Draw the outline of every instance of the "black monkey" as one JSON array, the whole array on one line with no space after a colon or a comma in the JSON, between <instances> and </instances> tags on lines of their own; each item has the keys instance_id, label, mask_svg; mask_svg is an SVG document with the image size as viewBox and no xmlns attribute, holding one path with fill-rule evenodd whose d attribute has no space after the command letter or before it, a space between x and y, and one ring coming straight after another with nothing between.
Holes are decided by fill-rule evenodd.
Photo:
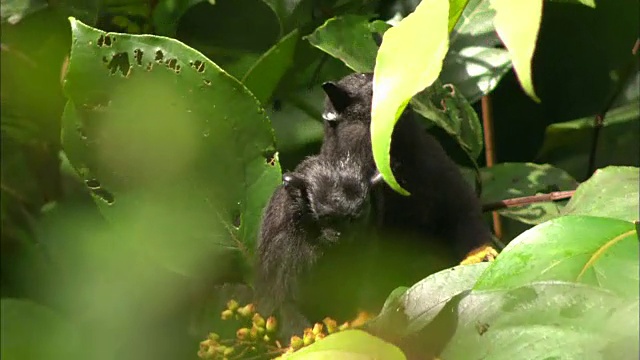
<instances>
[{"instance_id":1,"label":"black monkey","mask_svg":"<svg viewBox=\"0 0 640 360\"><path fill-rule=\"evenodd\" d=\"M412 194L407 197L396 193L385 182L377 201L382 201L381 229L403 231L410 230L417 236L438 239L444 244L452 243L456 256L461 259L475 250L487 246L491 240L491 233L482 218L481 204L472 188L464 179L456 165L448 156L437 140L425 130L417 115L407 106L394 128L391 144L391 166L397 181ZM362 161L368 163L368 172L375 172L375 167L371 147L370 130L373 87L373 73L353 73L336 82L323 83L323 89L327 95L324 114L324 139L320 154L338 160L347 153L356 155ZM412 238L407 246L419 245ZM496 256L494 250L490 256Z\"/></svg>"},{"instance_id":2,"label":"black monkey","mask_svg":"<svg viewBox=\"0 0 640 360\"><path fill-rule=\"evenodd\" d=\"M258 310L264 315L277 314L282 326L281 335L285 338L295 333L300 335L303 329L329 315L334 318L347 320L352 314L350 310L356 307L360 278L365 272L367 258L365 254L368 224L370 178L367 164L360 162L359 158L346 151L340 159L335 160L320 156L310 156L299 164L293 172L283 174L283 184L275 190L264 212L258 242L255 288Z\"/></svg>"}]
</instances>

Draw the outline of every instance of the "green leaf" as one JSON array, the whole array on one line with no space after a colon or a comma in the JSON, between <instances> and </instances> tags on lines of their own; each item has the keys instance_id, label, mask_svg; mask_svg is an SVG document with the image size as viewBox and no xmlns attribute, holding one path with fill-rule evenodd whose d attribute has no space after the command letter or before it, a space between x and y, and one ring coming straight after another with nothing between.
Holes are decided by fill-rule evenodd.
<instances>
[{"instance_id":1,"label":"green leaf","mask_svg":"<svg viewBox=\"0 0 640 360\"><path fill-rule=\"evenodd\" d=\"M501 163L489 168L480 169L483 186L482 203L490 203L516 197L532 196L541 193L549 193L555 191L573 190L578 187L578 183L562 169L556 168L548 164L518 163ZM501 215L529 224L539 224L559 216L564 204L556 202L544 202L504 209L499 211Z\"/></svg>"},{"instance_id":2,"label":"green leaf","mask_svg":"<svg viewBox=\"0 0 640 360\"><path fill-rule=\"evenodd\" d=\"M292 64L294 54L299 37L299 31L295 30L285 36L259 59L244 76L242 80L243 84L250 90L262 104L265 104L271 97L278 84L283 76Z\"/></svg>"},{"instance_id":3,"label":"green leaf","mask_svg":"<svg viewBox=\"0 0 640 360\"><path fill-rule=\"evenodd\" d=\"M371 359L384 359L395 360L406 359L402 351L395 346L380 339L361 330L346 330L329 335L320 341L299 350L286 357L289 359L356 359L360 360Z\"/></svg>"},{"instance_id":4,"label":"green leaf","mask_svg":"<svg viewBox=\"0 0 640 360\"><path fill-rule=\"evenodd\" d=\"M525 232L510 242L477 282L474 289L479 290L504 289L525 285L535 281L558 280L584 283L608 289L627 297L638 297L639 287L639 262L637 254L640 250L633 223L619 220L587 216L565 216L540 224Z\"/></svg>"},{"instance_id":5,"label":"green leaf","mask_svg":"<svg viewBox=\"0 0 640 360\"><path fill-rule=\"evenodd\" d=\"M396 26L386 31L380 48L377 54L373 84L372 117L371 131L374 160L384 179L394 190L404 195L410 194L398 184L391 171L390 162L391 135L396 122L413 96L432 84L439 75L448 46L448 27L449 4L448 0L424 0L417 6L415 11L406 17ZM416 36L420 36L420 41L416 42Z\"/></svg>"},{"instance_id":6,"label":"green leaf","mask_svg":"<svg viewBox=\"0 0 640 360\"><path fill-rule=\"evenodd\" d=\"M523 0L519 1L505 0L491 0L491 6L496 12L494 23L497 32L505 46L508 50L512 60L515 72L525 93L535 101L540 103L540 100L535 93L532 80L531 65L541 20L543 0Z\"/></svg>"},{"instance_id":7,"label":"green leaf","mask_svg":"<svg viewBox=\"0 0 640 360\"><path fill-rule=\"evenodd\" d=\"M268 115L271 120L276 137L277 149L282 154L288 154L303 151L310 144L321 144L324 133L321 114L323 101L325 94L319 86L312 89L306 90L291 93L288 97L280 101L278 109L271 108L267 110Z\"/></svg>"},{"instance_id":8,"label":"green leaf","mask_svg":"<svg viewBox=\"0 0 640 360\"><path fill-rule=\"evenodd\" d=\"M330 19L312 33L306 37L311 44L345 63L350 68L357 72L372 72L374 69L378 47L372 37L372 32L385 33L383 32L391 26L381 21L375 21L370 23L367 17L358 15L344 15L346 16L337 17Z\"/></svg>"},{"instance_id":9,"label":"green leaf","mask_svg":"<svg viewBox=\"0 0 640 360\"><path fill-rule=\"evenodd\" d=\"M28 300L5 298L0 300L1 316L0 321L1 325L0 358L9 360L30 359L68 359L77 358L80 343L79 334L71 324L48 308Z\"/></svg>"},{"instance_id":10,"label":"green leaf","mask_svg":"<svg viewBox=\"0 0 640 360\"><path fill-rule=\"evenodd\" d=\"M445 305L455 296L467 290L471 289L484 270L488 267L490 263L478 263L478 264L458 266L435 273L418 282L395 299L390 296L382 311L376 318L371 320L373 328L387 334L391 332L400 337L416 332L426 327L440 312Z\"/></svg>"},{"instance_id":11,"label":"green leaf","mask_svg":"<svg viewBox=\"0 0 640 360\"><path fill-rule=\"evenodd\" d=\"M594 115L586 117L566 122L551 124L546 128L544 142L536 158L536 162L549 162L565 169L576 178L584 179L593 141L593 134L595 130L595 124ZM596 168L612 165L629 165L640 166L640 133L637 125L640 120L640 103L637 99L630 103L611 110L606 114L602 128L600 128L595 157Z\"/></svg>"},{"instance_id":12,"label":"green leaf","mask_svg":"<svg viewBox=\"0 0 640 360\"><path fill-rule=\"evenodd\" d=\"M548 0L552 2L564 3L568 3L581 4L595 9L596 7L595 0Z\"/></svg>"},{"instance_id":13,"label":"green leaf","mask_svg":"<svg viewBox=\"0 0 640 360\"><path fill-rule=\"evenodd\" d=\"M448 29L449 33L451 33L459 20L469 1L470 0L449 0L449 8Z\"/></svg>"},{"instance_id":14,"label":"green leaf","mask_svg":"<svg viewBox=\"0 0 640 360\"><path fill-rule=\"evenodd\" d=\"M204 271L208 264L220 265L234 256L242 257L247 265L252 256L262 210L280 179L280 168L274 152L274 139L270 124L258 102L244 86L198 52L175 40L161 37L106 33L89 27L72 18L73 47L64 89L69 99L63 120L63 141L69 160L86 182L106 218L118 228L131 244L176 272L192 276Z\"/></svg>"},{"instance_id":15,"label":"green leaf","mask_svg":"<svg viewBox=\"0 0 640 360\"><path fill-rule=\"evenodd\" d=\"M154 27L154 32L159 35L175 37L180 18L193 6L205 0L163 0L157 2L157 5L153 8L152 19Z\"/></svg>"},{"instance_id":16,"label":"green leaf","mask_svg":"<svg viewBox=\"0 0 640 360\"><path fill-rule=\"evenodd\" d=\"M635 359L638 355L638 325L639 312L637 299L623 299L603 290L579 284L559 282L537 282L510 290L490 291L475 291L462 299L451 316L451 320L455 333L439 356L443 359L487 359L496 360L527 359Z\"/></svg>"},{"instance_id":17,"label":"green leaf","mask_svg":"<svg viewBox=\"0 0 640 360\"><path fill-rule=\"evenodd\" d=\"M489 0L470 0L464 10L459 21L450 36L450 48L444 62L440 79L445 83L453 83L472 104L492 91L497 85L500 80L512 66L508 51L495 46L502 43L496 34L493 22L495 12L489 5Z\"/></svg>"},{"instance_id":18,"label":"green leaf","mask_svg":"<svg viewBox=\"0 0 640 360\"><path fill-rule=\"evenodd\" d=\"M48 7L48 2L44 0L3 0L0 4L1 21L4 25L5 22L14 25L21 21L24 17Z\"/></svg>"},{"instance_id":19,"label":"green leaf","mask_svg":"<svg viewBox=\"0 0 640 360\"><path fill-rule=\"evenodd\" d=\"M640 186L639 171L637 167L610 167L596 170L591 178L580 185L571 200L563 210L563 214L580 215L588 215L618 219L632 222L638 220L640 211L639 200Z\"/></svg>"}]
</instances>

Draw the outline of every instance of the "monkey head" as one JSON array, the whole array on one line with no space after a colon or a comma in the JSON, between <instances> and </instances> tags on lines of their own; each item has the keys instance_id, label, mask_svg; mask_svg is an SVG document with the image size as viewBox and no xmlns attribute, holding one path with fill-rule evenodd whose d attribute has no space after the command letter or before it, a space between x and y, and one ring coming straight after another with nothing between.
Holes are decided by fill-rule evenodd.
<instances>
[{"instance_id":1,"label":"monkey head","mask_svg":"<svg viewBox=\"0 0 640 360\"><path fill-rule=\"evenodd\" d=\"M298 165L295 171L283 174L283 185L290 197L298 204L304 208L308 224L318 230L321 241L333 243L343 238L352 231L357 231L360 224L364 225L368 219L370 202L369 193L372 181L363 167L355 158L348 155L343 159L332 161L322 156L311 156Z\"/></svg>"}]
</instances>

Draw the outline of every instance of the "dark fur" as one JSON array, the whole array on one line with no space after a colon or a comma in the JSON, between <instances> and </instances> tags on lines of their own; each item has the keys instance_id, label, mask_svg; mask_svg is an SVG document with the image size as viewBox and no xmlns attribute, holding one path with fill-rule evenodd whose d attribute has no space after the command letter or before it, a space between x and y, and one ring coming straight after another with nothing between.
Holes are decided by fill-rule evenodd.
<instances>
[{"instance_id":1,"label":"dark fur","mask_svg":"<svg viewBox=\"0 0 640 360\"><path fill-rule=\"evenodd\" d=\"M492 236L482 218L480 202L470 185L465 181L457 167L434 137L428 134L413 111L408 107L397 123L392 136L391 149L391 164L397 181L412 194L408 198L395 192L385 183L382 196L383 205L382 228L412 229L427 237L434 236L453 245L456 255L461 259L471 250L490 242ZM339 159L347 153L357 153L358 157L369 164L368 172L375 171L371 146L370 132L373 74L356 73L347 76L336 83L323 84L323 88L328 95L325 105L325 135L321 154L333 159Z\"/></svg>"},{"instance_id":2,"label":"dark fur","mask_svg":"<svg viewBox=\"0 0 640 360\"><path fill-rule=\"evenodd\" d=\"M277 314L284 330L282 334L287 337L293 333L299 333L313 321L320 321L329 314L336 316L342 307L351 308L356 301L354 293L348 287L361 282L349 276L358 277L363 271L355 271L362 259L354 260L353 255L358 253L357 249L363 247L358 241L367 225L368 209L369 179L358 159L345 153L342 159L331 161L321 156L311 156L297 166L294 172L283 174L283 184L276 189L264 213L260 232L257 257L256 292L259 311L264 314Z\"/></svg>"}]
</instances>

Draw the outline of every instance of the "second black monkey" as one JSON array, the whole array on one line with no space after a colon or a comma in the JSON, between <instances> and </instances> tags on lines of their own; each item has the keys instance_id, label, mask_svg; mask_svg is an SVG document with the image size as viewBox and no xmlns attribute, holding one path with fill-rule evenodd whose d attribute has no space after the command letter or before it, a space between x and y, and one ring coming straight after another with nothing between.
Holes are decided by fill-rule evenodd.
<instances>
[{"instance_id":1,"label":"second black monkey","mask_svg":"<svg viewBox=\"0 0 640 360\"><path fill-rule=\"evenodd\" d=\"M407 197L396 193L385 182L378 201L382 201L381 229L393 231L411 232L416 236L423 238L422 242L438 240L443 244L453 248L455 254L460 260L474 250L490 244L491 234L482 217L481 204L472 188L464 179L457 166L448 156L438 141L426 131L415 113L408 106L394 128L391 143L391 166L397 181L412 194ZM354 154L368 164L368 171L375 172L375 165L372 152L370 131L373 88L373 73L353 73L338 81L322 84L326 95L324 118L324 139L320 154L338 160L347 153ZM412 237L407 246L420 245Z\"/></svg>"},{"instance_id":2,"label":"second black monkey","mask_svg":"<svg viewBox=\"0 0 640 360\"><path fill-rule=\"evenodd\" d=\"M371 227L368 220L370 179L368 166L346 152L341 159L335 161L324 156L311 156L299 164L293 172L283 174L283 184L276 189L264 212L258 244L255 288L258 310L265 315L277 314L282 326L281 334L285 339L329 315L342 321L350 319L359 301L360 287L368 264L367 247L367 232Z\"/></svg>"}]
</instances>

